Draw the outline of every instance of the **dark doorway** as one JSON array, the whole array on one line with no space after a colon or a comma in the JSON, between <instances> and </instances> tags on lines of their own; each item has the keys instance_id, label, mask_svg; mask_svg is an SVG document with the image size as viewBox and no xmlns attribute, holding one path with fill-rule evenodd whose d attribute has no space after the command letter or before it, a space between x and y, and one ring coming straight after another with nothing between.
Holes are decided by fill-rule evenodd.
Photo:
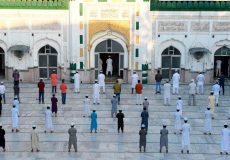
<instances>
[{"instance_id":1,"label":"dark doorway","mask_svg":"<svg viewBox=\"0 0 230 160\"><path fill-rule=\"evenodd\" d=\"M230 56L215 56L214 59L214 78L216 74L216 62L217 60L221 60L222 61L221 66L221 73L222 71L225 76L226 77L230 76L228 74L229 66L228 65L228 61L230 58ZM217 76L218 78L218 75Z\"/></svg>"},{"instance_id":2,"label":"dark doorway","mask_svg":"<svg viewBox=\"0 0 230 160\"><path fill-rule=\"evenodd\" d=\"M0 76L5 76L5 56L4 51L1 47L0 49Z\"/></svg>"},{"instance_id":3,"label":"dark doorway","mask_svg":"<svg viewBox=\"0 0 230 160\"><path fill-rule=\"evenodd\" d=\"M102 69L104 74L106 74L106 70L107 66L106 61L108 58L110 56L113 62L112 64L113 66L113 73L112 77L119 77L119 54L117 53L100 53L100 58L102 61Z\"/></svg>"}]
</instances>

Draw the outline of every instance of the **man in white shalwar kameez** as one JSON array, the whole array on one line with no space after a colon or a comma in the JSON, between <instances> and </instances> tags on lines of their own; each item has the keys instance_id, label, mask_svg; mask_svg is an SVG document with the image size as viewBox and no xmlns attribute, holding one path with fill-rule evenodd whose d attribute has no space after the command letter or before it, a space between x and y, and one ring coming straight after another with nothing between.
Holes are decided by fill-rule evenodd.
<instances>
[{"instance_id":1,"label":"man in white shalwar kameez","mask_svg":"<svg viewBox=\"0 0 230 160\"><path fill-rule=\"evenodd\" d=\"M205 76L200 72L198 76L196 77L197 85L197 93L200 94L204 94L204 90Z\"/></svg>"},{"instance_id":2,"label":"man in white shalwar kameez","mask_svg":"<svg viewBox=\"0 0 230 160\"><path fill-rule=\"evenodd\" d=\"M215 97L215 103L217 107L218 105L219 96L220 90L220 84L219 86L218 81L216 81L216 82L212 87L212 91L215 93L213 94Z\"/></svg>"},{"instance_id":3,"label":"man in white shalwar kameez","mask_svg":"<svg viewBox=\"0 0 230 160\"><path fill-rule=\"evenodd\" d=\"M170 98L171 93L170 89L171 91L171 86L168 80L167 80L163 87L164 91L164 105L170 105Z\"/></svg>"},{"instance_id":4,"label":"man in white shalwar kameez","mask_svg":"<svg viewBox=\"0 0 230 160\"><path fill-rule=\"evenodd\" d=\"M97 80L95 80L95 84L93 86L93 104L100 104L99 97L100 99L100 92L99 83L98 85Z\"/></svg>"},{"instance_id":5,"label":"man in white shalwar kameez","mask_svg":"<svg viewBox=\"0 0 230 160\"><path fill-rule=\"evenodd\" d=\"M17 97L18 96L15 96L13 101L13 105L15 105L18 110L18 115L20 112L20 103Z\"/></svg>"},{"instance_id":6,"label":"man in white shalwar kameez","mask_svg":"<svg viewBox=\"0 0 230 160\"><path fill-rule=\"evenodd\" d=\"M173 89L173 94L178 94L179 92L179 86L180 76L178 72L179 71L175 71L175 72L172 77Z\"/></svg>"},{"instance_id":7,"label":"man in white shalwar kameez","mask_svg":"<svg viewBox=\"0 0 230 160\"><path fill-rule=\"evenodd\" d=\"M14 104L12 110L11 108L12 118L12 131L13 133L15 129L17 133L18 131L19 133L18 126L19 119L18 116L19 118L19 114L18 110Z\"/></svg>"},{"instance_id":8,"label":"man in white shalwar kameez","mask_svg":"<svg viewBox=\"0 0 230 160\"><path fill-rule=\"evenodd\" d=\"M109 72L112 77L113 68L112 63L113 63L111 58L109 55L109 57L106 61L107 66L106 71L106 73L107 77L108 76Z\"/></svg>"},{"instance_id":9,"label":"man in white shalwar kameez","mask_svg":"<svg viewBox=\"0 0 230 160\"><path fill-rule=\"evenodd\" d=\"M90 100L88 96L89 95L86 95L84 101L83 100L84 106L84 113L83 117L87 117L86 116L90 117Z\"/></svg>"},{"instance_id":10,"label":"man in white shalwar kameez","mask_svg":"<svg viewBox=\"0 0 230 160\"><path fill-rule=\"evenodd\" d=\"M38 142L39 144L39 139L37 131L36 130L35 131L36 127L35 125L32 126L31 137L31 152L35 151L39 152L39 148L38 150L39 147Z\"/></svg>"},{"instance_id":11,"label":"man in white shalwar kameez","mask_svg":"<svg viewBox=\"0 0 230 160\"><path fill-rule=\"evenodd\" d=\"M190 134L191 128L190 124L186 123L188 122L188 119L186 118L184 118L184 124L182 126L182 147L181 152L183 155L183 150L187 149L185 150L187 150L187 154L189 154L190 146Z\"/></svg>"},{"instance_id":12,"label":"man in white shalwar kameez","mask_svg":"<svg viewBox=\"0 0 230 160\"><path fill-rule=\"evenodd\" d=\"M77 70L76 73L74 75L74 90L76 93L80 93L80 85L81 81L80 79L80 75Z\"/></svg>"},{"instance_id":13,"label":"man in white shalwar kameez","mask_svg":"<svg viewBox=\"0 0 230 160\"><path fill-rule=\"evenodd\" d=\"M210 111L210 107L208 106L206 111L205 112L204 128L204 134L206 135L207 134L211 135L212 125L212 112Z\"/></svg>"},{"instance_id":14,"label":"man in white shalwar kameez","mask_svg":"<svg viewBox=\"0 0 230 160\"><path fill-rule=\"evenodd\" d=\"M178 100L176 102L176 109L177 109L181 110L179 111L182 116L183 112L182 114L183 106L183 99L182 101L181 96L178 96Z\"/></svg>"},{"instance_id":15,"label":"man in white shalwar kameez","mask_svg":"<svg viewBox=\"0 0 230 160\"><path fill-rule=\"evenodd\" d=\"M49 106L47 106L47 110L45 112L45 132L44 130L45 134L49 129L52 134L53 132L53 128L52 117L52 113Z\"/></svg>"},{"instance_id":16,"label":"man in white shalwar kameez","mask_svg":"<svg viewBox=\"0 0 230 160\"><path fill-rule=\"evenodd\" d=\"M100 71L100 74L98 75L98 79L100 90L100 92L102 88L103 92L104 94L105 92L105 74L104 76L103 71Z\"/></svg>"},{"instance_id":17,"label":"man in white shalwar kameez","mask_svg":"<svg viewBox=\"0 0 230 160\"><path fill-rule=\"evenodd\" d=\"M177 109L174 115L175 119L175 129L174 134L179 134L177 133L181 134L182 126L181 122L182 116L180 112L179 111L181 110Z\"/></svg>"},{"instance_id":18,"label":"man in white shalwar kameez","mask_svg":"<svg viewBox=\"0 0 230 160\"><path fill-rule=\"evenodd\" d=\"M229 142L230 130L228 128L228 124L226 123L225 122L224 127L221 132L221 150L220 154L223 154L225 152L227 154L228 154L229 148Z\"/></svg>"},{"instance_id":19,"label":"man in white shalwar kameez","mask_svg":"<svg viewBox=\"0 0 230 160\"><path fill-rule=\"evenodd\" d=\"M138 74L134 71L132 77L131 90L132 95L133 94L135 87L138 82L139 76L138 78Z\"/></svg>"}]
</instances>

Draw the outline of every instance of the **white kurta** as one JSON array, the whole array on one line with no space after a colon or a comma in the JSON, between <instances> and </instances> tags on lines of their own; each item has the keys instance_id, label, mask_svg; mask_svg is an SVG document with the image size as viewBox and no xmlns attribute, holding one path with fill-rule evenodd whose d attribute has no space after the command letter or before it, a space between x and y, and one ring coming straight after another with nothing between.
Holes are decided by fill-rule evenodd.
<instances>
[{"instance_id":1,"label":"white kurta","mask_svg":"<svg viewBox=\"0 0 230 160\"><path fill-rule=\"evenodd\" d=\"M171 85L169 83L165 83L163 87L164 91L164 104L170 103L170 97L171 93L170 91L171 89Z\"/></svg>"},{"instance_id":2,"label":"white kurta","mask_svg":"<svg viewBox=\"0 0 230 160\"><path fill-rule=\"evenodd\" d=\"M175 118L175 131L180 131L182 128L181 120L182 116L180 112L175 112L174 116Z\"/></svg>"},{"instance_id":3,"label":"white kurta","mask_svg":"<svg viewBox=\"0 0 230 160\"><path fill-rule=\"evenodd\" d=\"M190 124L185 123L185 124L182 125L182 149L185 149L186 146L188 151L190 148L190 132L191 128Z\"/></svg>"},{"instance_id":4,"label":"white kurta","mask_svg":"<svg viewBox=\"0 0 230 160\"><path fill-rule=\"evenodd\" d=\"M52 114L51 110L46 110L45 115L45 129L48 129L53 130L52 116Z\"/></svg>"},{"instance_id":5,"label":"white kurta","mask_svg":"<svg viewBox=\"0 0 230 160\"><path fill-rule=\"evenodd\" d=\"M183 112L182 114L183 106L183 100L177 100L176 105L176 109L177 109L181 110L179 111L182 116Z\"/></svg>"},{"instance_id":6,"label":"white kurta","mask_svg":"<svg viewBox=\"0 0 230 160\"><path fill-rule=\"evenodd\" d=\"M205 115L204 126L204 132L207 133L211 133L212 127L212 112L210 110L206 110L208 111L205 111Z\"/></svg>"},{"instance_id":7,"label":"white kurta","mask_svg":"<svg viewBox=\"0 0 230 160\"><path fill-rule=\"evenodd\" d=\"M132 78L131 88L135 88L135 87L138 82L138 78L139 80L138 74L134 74L133 73Z\"/></svg>"},{"instance_id":8,"label":"white kurta","mask_svg":"<svg viewBox=\"0 0 230 160\"><path fill-rule=\"evenodd\" d=\"M80 90L80 82L81 82L80 78L80 74L79 73L75 73L77 74L74 74L74 88L75 92L79 92Z\"/></svg>"},{"instance_id":9,"label":"white kurta","mask_svg":"<svg viewBox=\"0 0 230 160\"><path fill-rule=\"evenodd\" d=\"M229 148L229 142L230 130L228 128L224 128L223 130L222 128L221 135L221 152L225 152L223 151L228 152Z\"/></svg>"},{"instance_id":10,"label":"white kurta","mask_svg":"<svg viewBox=\"0 0 230 160\"><path fill-rule=\"evenodd\" d=\"M198 86L199 84L203 85L205 80L205 78L203 74L199 74L196 79L197 81Z\"/></svg>"},{"instance_id":11,"label":"white kurta","mask_svg":"<svg viewBox=\"0 0 230 160\"><path fill-rule=\"evenodd\" d=\"M216 84L212 86L212 91L215 93L213 94L215 97L215 103L218 104L219 96L220 89L220 85L218 84Z\"/></svg>"},{"instance_id":12,"label":"white kurta","mask_svg":"<svg viewBox=\"0 0 230 160\"><path fill-rule=\"evenodd\" d=\"M100 89L101 88L103 88L103 92L105 92L105 75L102 73L101 72L98 76L98 81Z\"/></svg>"},{"instance_id":13,"label":"white kurta","mask_svg":"<svg viewBox=\"0 0 230 160\"><path fill-rule=\"evenodd\" d=\"M112 63L112 59L110 58L109 57L106 61L107 66L106 70L106 74L107 76L109 72L110 72L112 76L113 68Z\"/></svg>"},{"instance_id":14,"label":"white kurta","mask_svg":"<svg viewBox=\"0 0 230 160\"><path fill-rule=\"evenodd\" d=\"M174 73L172 77L173 89L173 93L177 93L178 95L179 90L179 86L180 76L177 72L175 73Z\"/></svg>"},{"instance_id":15,"label":"white kurta","mask_svg":"<svg viewBox=\"0 0 230 160\"><path fill-rule=\"evenodd\" d=\"M93 103L101 103L99 102L100 94L100 90L98 82L97 84L96 82L93 86L93 100L94 98Z\"/></svg>"},{"instance_id":16,"label":"white kurta","mask_svg":"<svg viewBox=\"0 0 230 160\"><path fill-rule=\"evenodd\" d=\"M88 116L90 115L90 99L89 98L85 98L83 102L84 104L84 114Z\"/></svg>"},{"instance_id":17,"label":"white kurta","mask_svg":"<svg viewBox=\"0 0 230 160\"><path fill-rule=\"evenodd\" d=\"M18 100L19 99L15 99L14 101L13 99L13 106L14 104L16 109L17 108L19 114L20 110L20 104Z\"/></svg>"},{"instance_id":18,"label":"white kurta","mask_svg":"<svg viewBox=\"0 0 230 160\"><path fill-rule=\"evenodd\" d=\"M19 118L18 119L19 113L17 108L13 108L11 109L12 117L12 126L13 130L15 127L17 129L18 128L18 124Z\"/></svg>"},{"instance_id":19,"label":"white kurta","mask_svg":"<svg viewBox=\"0 0 230 160\"><path fill-rule=\"evenodd\" d=\"M216 63L216 68L220 69L221 67L222 61L221 60L217 60Z\"/></svg>"}]
</instances>

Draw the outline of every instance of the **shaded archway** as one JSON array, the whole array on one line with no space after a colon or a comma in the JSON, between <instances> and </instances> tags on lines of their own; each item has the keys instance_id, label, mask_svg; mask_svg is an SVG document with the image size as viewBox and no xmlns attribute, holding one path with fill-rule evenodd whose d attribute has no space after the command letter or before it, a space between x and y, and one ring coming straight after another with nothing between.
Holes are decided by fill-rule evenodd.
<instances>
[{"instance_id":1,"label":"shaded archway","mask_svg":"<svg viewBox=\"0 0 230 160\"><path fill-rule=\"evenodd\" d=\"M5 76L5 54L4 50L0 47L0 76Z\"/></svg>"}]
</instances>

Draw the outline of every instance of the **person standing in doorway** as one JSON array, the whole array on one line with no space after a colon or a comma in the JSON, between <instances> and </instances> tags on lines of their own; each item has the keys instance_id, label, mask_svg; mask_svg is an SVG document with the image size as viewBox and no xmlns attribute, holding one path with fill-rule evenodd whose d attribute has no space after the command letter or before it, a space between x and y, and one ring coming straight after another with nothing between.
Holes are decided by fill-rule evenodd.
<instances>
[{"instance_id":1,"label":"person standing in doorway","mask_svg":"<svg viewBox=\"0 0 230 160\"><path fill-rule=\"evenodd\" d=\"M113 61L112 60L110 55L106 61L107 66L106 71L106 75L108 76L110 72L110 76L114 75L113 74L113 64L112 66Z\"/></svg>"},{"instance_id":2,"label":"person standing in doorway","mask_svg":"<svg viewBox=\"0 0 230 160\"><path fill-rule=\"evenodd\" d=\"M52 88L52 93L57 93L57 86L58 80L58 76L55 70L53 70L52 74L50 76Z\"/></svg>"},{"instance_id":3,"label":"person standing in doorway","mask_svg":"<svg viewBox=\"0 0 230 160\"><path fill-rule=\"evenodd\" d=\"M62 85L61 83L60 87L62 98L62 104L66 104L66 98L67 86L64 79L62 79Z\"/></svg>"},{"instance_id":4,"label":"person standing in doorway","mask_svg":"<svg viewBox=\"0 0 230 160\"><path fill-rule=\"evenodd\" d=\"M221 66L222 62L219 58L216 62L216 77L220 76L221 72Z\"/></svg>"},{"instance_id":5,"label":"person standing in doorway","mask_svg":"<svg viewBox=\"0 0 230 160\"><path fill-rule=\"evenodd\" d=\"M157 93L161 94L161 85L162 75L160 74L160 70L158 70L156 76L155 74L156 88L155 94L159 94Z\"/></svg>"}]
</instances>

